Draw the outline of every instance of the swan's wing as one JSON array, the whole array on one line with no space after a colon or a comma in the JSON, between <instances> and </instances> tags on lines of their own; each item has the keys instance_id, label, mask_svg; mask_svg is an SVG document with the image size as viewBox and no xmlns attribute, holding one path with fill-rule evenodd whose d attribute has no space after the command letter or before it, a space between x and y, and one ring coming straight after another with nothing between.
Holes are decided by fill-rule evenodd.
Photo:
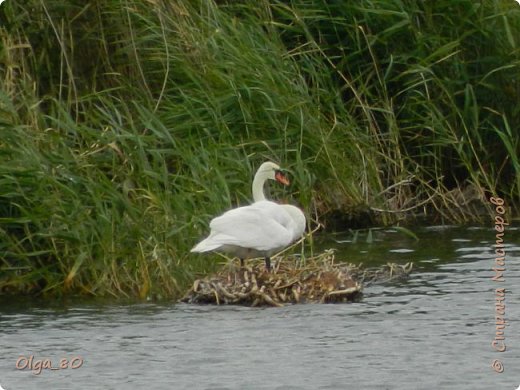
<instances>
[{"instance_id":1,"label":"swan's wing","mask_svg":"<svg viewBox=\"0 0 520 390\"><path fill-rule=\"evenodd\" d=\"M293 234L293 240L299 239L304 233L306 225L306 219L304 213L298 207L291 205L281 205L284 209L290 216L293 222L293 223L290 229Z\"/></svg>"},{"instance_id":2,"label":"swan's wing","mask_svg":"<svg viewBox=\"0 0 520 390\"><path fill-rule=\"evenodd\" d=\"M290 214L286 208L286 205L281 205L271 201L258 201L247 207L251 209L263 214L268 218L272 219L285 228L285 229L290 230L292 229L293 219Z\"/></svg>"},{"instance_id":3,"label":"swan's wing","mask_svg":"<svg viewBox=\"0 0 520 390\"><path fill-rule=\"evenodd\" d=\"M306 224L306 219L304 213L298 207L287 204L278 204L271 201L262 201L252 204L250 207L254 209L259 209L267 214L287 229L292 234L292 238L291 242L301 238L305 230Z\"/></svg>"},{"instance_id":4,"label":"swan's wing","mask_svg":"<svg viewBox=\"0 0 520 390\"><path fill-rule=\"evenodd\" d=\"M262 251L267 251L287 246L292 241L292 235L287 227L289 215L282 209L280 214L276 214L276 209L272 208L268 209L252 205L231 210L218 217L214 218L210 223L211 233L208 239L212 244L227 245L234 245L246 248L251 248Z\"/></svg>"}]
</instances>

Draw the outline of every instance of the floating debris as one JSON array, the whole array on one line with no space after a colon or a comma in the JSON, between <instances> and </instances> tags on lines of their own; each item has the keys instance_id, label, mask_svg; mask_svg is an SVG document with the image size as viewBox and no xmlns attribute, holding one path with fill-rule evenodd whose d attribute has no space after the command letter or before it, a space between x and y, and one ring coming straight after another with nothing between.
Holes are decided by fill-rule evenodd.
<instances>
[{"instance_id":1,"label":"floating debris","mask_svg":"<svg viewBox=\"0 0 520 390\"><path fill-rule=\"evenodd\" d=\"M330 250L317 257L308 259L301 265L301 261L285 259L277 264L272 272L266 272L263 262L249 261L245 267L228 267L209 277L195 280L192 287L181 300L182 302L206 304L231 304L251 306L282 306L286 304L305 303L337 303L357 301L361 298L363 285L405 279L412 270L412 263L401 265L390 263L384 266L375 268L364 268L363 266L345 263L335 263L334 253Z\"/></svg>"}]
</instances>

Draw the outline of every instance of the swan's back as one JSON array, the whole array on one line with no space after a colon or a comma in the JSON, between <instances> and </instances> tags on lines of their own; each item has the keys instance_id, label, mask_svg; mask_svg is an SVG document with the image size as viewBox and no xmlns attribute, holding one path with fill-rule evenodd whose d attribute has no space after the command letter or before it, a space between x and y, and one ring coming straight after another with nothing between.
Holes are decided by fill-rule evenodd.
<instances>
[{"instance_id":1,"label":"swan's back","mask_svg":"<svg viewBox=\"0 0 520 390\"><path fill-rule=\"evenodd\" d=\"M278 206L272 202L262 201L251 205L237 208L228 211L222 215L213 219L210 223L210 227L211 231L209 236L191 250L195 252L204 252L214 250L220 250L234 254L237 253L232 248L250 248L260 255L269 254L286 245L290 240L292 236L286 226L290 217L287 213L279 215L275 212L273 205Z\"/></svg>"},{"instance_id":2,"label":"swan's back","mask_svg":"<svg viewBox=\"0 0 520 390\"><path fill-rule=\"evenodd\" d=\"M222 215L213 219L210 224L211 233L208 237L193 248L191 252L203 252L218 250L242 257L263 256L268 256L288 246L302 235L305 228L305 218L301 210L293 206L287 205L281 205L268 201L259 201L251 205L230 210Z\"/></svg>"}]
</instances>

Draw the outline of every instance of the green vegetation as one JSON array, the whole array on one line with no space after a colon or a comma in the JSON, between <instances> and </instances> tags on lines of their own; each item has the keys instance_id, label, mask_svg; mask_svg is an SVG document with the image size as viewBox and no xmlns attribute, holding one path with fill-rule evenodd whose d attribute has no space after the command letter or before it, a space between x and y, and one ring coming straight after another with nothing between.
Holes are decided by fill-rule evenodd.
<instances>
[{"instance_id":1,"label":"green vegetation","mask_svg":"<svg viewBox=\"0 0 520 390\"><path fill-rule=\"evenodd\" d=\"M288 195L271 186L276 197L291 198L321 220L338 213L368 216L372 223L390 224L407 217L424 215L452 222L466 222L480 219L484 196L497 193L518 210L520 194L519 136L520 112L520 9L513 0L486 1L462 0L411 1L407 0L363 0L354 2L315 0L272 1L140 0L109 1L7 0L0 8L0 293L84 294L141 297L177 297L197 275L215 269L213 258L190 255L187 250L206 232L208 219L234 205L247 203L250 198L250 179L261 162L269 158L287 167L294 178Z\"/></svg>"}]
</instances>

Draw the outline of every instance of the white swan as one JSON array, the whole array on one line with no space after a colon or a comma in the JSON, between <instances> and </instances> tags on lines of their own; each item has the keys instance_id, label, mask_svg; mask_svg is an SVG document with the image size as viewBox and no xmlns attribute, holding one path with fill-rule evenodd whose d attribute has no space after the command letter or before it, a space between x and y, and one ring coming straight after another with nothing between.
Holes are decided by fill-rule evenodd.
<instances>
[{"instance_id":1,"label":"white swan","mask_svg":"<svg viewBox=\"0 0 520 390\"><path fill-rule=\"evenodd\" d=\"M190 252L199 252L218 251L239 257L242 265L245 258L258 257L265 257L266 270L270 270L270 256L284 248L301 237L305 231L306 220L302 211L297 207L290 205L282 205L266 200L263 189L266 180L275 180L285 185L289 185L289 180L280 170L279 166L271 162L265 162L260 167L254 177L252 188L254 203L250 205L229 210L220 216L213 219L210 223L211 231L208 237L192 248Z\"/></svg>"}]
</instances>

